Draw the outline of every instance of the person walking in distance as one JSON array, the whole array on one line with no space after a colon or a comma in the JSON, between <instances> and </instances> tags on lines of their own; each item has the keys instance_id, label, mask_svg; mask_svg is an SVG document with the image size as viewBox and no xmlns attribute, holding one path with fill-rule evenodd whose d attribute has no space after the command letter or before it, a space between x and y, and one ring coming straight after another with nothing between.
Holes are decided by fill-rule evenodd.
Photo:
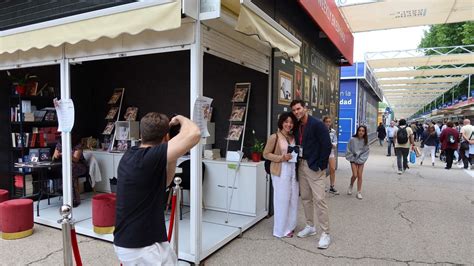
<instances>
[{"instance_id":1,"label":"person walking in distance","mask_svg":"<svg viewBox=\"0 0 474 266\"><path fill-rule=\"evenodd\" d=\"M326 177L325 172L332 147L329 132L326 126L319 120L309 115L308 114L304 101L300 100L294 100L290 105L293 113L299 121L299 124L295 131L296 143L300 146L299 153L299 160L297 172L299 178L300 192L306 219L306 227L297 234L298 237L305 237L317 234L314 224L314 210L316 210L317 216L322 233L318 244L318 248L325 249L330 245L331 241L329 233L329 219L328 206L325 199L325 179Z\"/></svg>"},{"instance_id":2,"label":"person walking in distance","mask_svg":"<svg viewBox=\"0 0 474 266\"><path fill-rule=\"evenodd\" d=\"M383 146L383 141L385 140L386 136L386 130L384 125L380 122L378 127L377 128L377 138L378 136L380 146Z\"/></svg>"},{"instance_id":3,"label":"person walking in distance","mask_svg":"<svg viewBox=\"0 0 474 266\"><path fill-rule=\"evenodd\" d=\"M361 200L363 198L361 193L362 187L362 177L363 173L364 165L368 158L369 154L369 148L367 130L367 126L362 125L357 128L357 132L352 137L347 145L346 158L351 164L352 175L349 188L347 194L352 195L353 184L357 179L357 193L356 198Z\"/></svg>"},{"instance_id":4,"label":"person walking in distance","mask_svg":"<svg viewBox=\"0 0 474 266\"><path fill-rule=\"evenodd\" d=\"M278 131L269 137L265 146L263 153L264 158L271 161L270 170L274 192L273 194L274 210L274 218L273 235L280 238L285 237L292 237L297 224L297 216L299 191L298 182L296 179L296 166L297 154L294 137L292 132L293 128L297 121L296 117L290 112L280 114L278 121Z\"/></svg>"},{"instance_id":5,"label":"person walking in distance","mask_svg":"<svg viewBox=\"0 0 474 266\"><path fill-rule=\"evenodd\" d=\"M410 148L414 147L414 135L411 128L407 126L406 119L399 119L399 125L396 129L394 133L395 151L397 158L398 173L399 175L407 169L408 169L408 155Z\"/></svg>"},{"instance_id":6,"label":"person walking in distance","mask_svg":"<svg viewBox=\"0 0 474 266\"><path fill-rule=\"evenodd\" d=\"M386 134L388 146L387 149L387 156L391 156L391 152L392 146L392 144L395 149L394 138L394 133L396 128L395 127L395 123L396 122L392 121L390 122L390 126L386 128ZM395 154L395 151L394 152Z\"/></svg>"},{"instance_id":7,"label":"person walking in distance","mask_svg":"<svg viewBox=\"0 0 474 266\"><path fill-rule=\"evenodd\" d=\"M468 151L473 150L469 147L474 145L469 143L474 139L474 128L471 124L469 119L464 119L463 124L463 126L460 131L461 138L460 145L459 153L463 164L463 168L466 169L473 163L471 157L473 157L471 153Z\"/></svg>"},{"instance_id":8,"label":"person walking in distance","mask_svg":"<svg viewBox=\"0 0 474 266\"><path fill-rule=\"evenodd\" d=\"M330 134L330 136L332 147L331 152L329 158L329 164L330 184L329 193L336 194L334 195L339 195L339 193L335 188L335 181L336 161L336 157L337 139L336 132L332 127L332 121L330 117L326 115L323 119L323 123L327 126Z\"/></svg>"},{"instance_id":9,"label":"person walking in distance","mask_svg":"<svg viewBox=\"0 0 474 266\"><path fill-rule=\"evenodd\" d=\"M425 157L428 152L431 156L431 160L432 164L433 167L435 164L435 149L438 142L438 138L435 129L433 125L431 125L422 133L421 138L421 143L422 153L420 163L420 165L423 165L423 162Z\"/></svg>"},{"instance_id":10,"label":"person walking in distance","mask_svg":"<svg viewBox=\"0 0 474 266\"><path fill-rule=\"evenodd\" d=\"M133 147L126 151L121 160L118 167L118 176L116 210L116 218L114 236L114 248L120 262L123 266L134 265L178 265L177 256L168 243L165 224L164 207L166 200L166 189L170 184L174 177L177 159L188 151L200 141L200 131L196 124L187 118L177 115L170 122L166 115L154 112L145 115L140 122L140 130L142 141L140 147ZM169 140L169 128L180 125L180 129L178 134Z\"/></svg>"},{"instance_id":11,"label":"person walking in distance","mask_svg":"<svg viewBox=\"0 0 474 266\"><path fill-rule=\"evenodd\" d=\"M442 131L440 137L441 146L441 150L445 153L446 157L446 165L445 169L451 169L454 157L454 151L457 150L459 142L459 134L456 129L453 128L454 126L453 122L450 121L446 123L447 127L443 130Z\"/></svg>"}]
</instances>

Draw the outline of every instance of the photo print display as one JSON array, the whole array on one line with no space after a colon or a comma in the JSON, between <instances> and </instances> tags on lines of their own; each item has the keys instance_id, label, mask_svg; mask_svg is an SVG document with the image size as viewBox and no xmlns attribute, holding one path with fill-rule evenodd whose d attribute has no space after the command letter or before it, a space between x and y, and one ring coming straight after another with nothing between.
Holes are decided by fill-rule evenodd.
<instances>
[{"instance_id":1,"label":"photo print display","mask_svg":"<svg viewBox=\"0 0 474 266\"><path fill-rule=\"evenodd\" d=\"M245 102L249 89L249 84L236 84L233 97L232 98L232 102L240 103Z\"/></svg>"},{"instance_id":2,"label":"photo print display","mask_svg":"<svg viewBox=\"0 0 474 266\"><path fill-rule=\"evenodd\" d=\"M114 128L114 122L109 122L106 126L103 132L101 133L104 135L110 135L112 132Z\"/></svg>"},{"instance_id":3,"label":"photo print display","mask_svg":"<svg viewBox=\"0 0 474 266\"><path fill-rule=\"evenodd\" d=\"M278 93L279 97L278 98L278 104L285 105L286 105L290 104L293 98L292 91L293 78L292 75L280 70L279 73L279 82L278 89L279 87Z\"/></svg>"},{"instance_id":4,"label":"photo print display","mask_svg":"<svg viewBox=\"0 0 474 266\"><path fill-rule=\"evenodd\" d=\"M311 106L317 107L318 88L318 76L316 73L312 73L311 80L311 98L310 103L311 101Z\"/></svg>"},{"instance_id":5,"label":"photo print display","mask_svg":"<svg viewBox=\"0 0 474 266\"><path fill-rule=\"evenodd\" d=\"M229 121L233 121L238 122L244 121L243 120L245 113L246 107L244 106L234 106L232 110L231 115L229 119Z\"/></svg>"},{"instance_id":6,"label":"photo print display","mask_svg":"<svg viewBox=\"0 0 474 266\"><path fill-rule=\"evenodd\" d=\"M110 120L114 119L116 114L117 114L117 112L119 108L117 107L111 107L107 114L107 117L106 115L105 119Z\"/></svg>"},{"instance_id":7,"label":"photo print display","mask_svg":"<svg viewBox=\"0 0 474 266\"><path fill-rule=\"evenodd\" d=\"M311 80L310 76L306 75L304 75L304 90L303 97L304 101L310 102L310 94Z\"/></svg>"},{"instance_id":8,"label":"photo print display","mask_svg":"<svg viewBox=\"0 0 474 266\"><path fill-rule=\"evenodd\" d=\"M302 100L303 98L303 75L301 67L295 66L294 81L294 93L293 93L295 101L296 100Z\"/></svg>"},{"instance_id":9,"label":"photo print display","mask_svg":"<svg viewBox=\"0 0 474 266\"><path fill-rule=\"evenodd\" d=\"M126 110L124 117L124 118L127 122L128 120L132 121L136 121L137 117L138 109L138 107L128 107Z\"/></svg>"},{"instance_id":10,"label":"photo print display","mask_svg":"<svg viewBox=\"0 0 474 266\"><path fill-rule=\"evenodd\" d=\"M108 104L116 104L117 102L120 98L122 94L122 90L120 89L116 89L108 102Z\"/></svg>"},{"instance_id":11,"label":"photo print display","mask_svg":"<svg viewBox=\"0 0 474 266\"><path fill-rule=\"evenodd\" d=\"M227 140L236 141L238 141L239 140L243 130L244 126L242 125L231 125L229 129L229 134L228 132Z\"/></svg>"}]
</instances>

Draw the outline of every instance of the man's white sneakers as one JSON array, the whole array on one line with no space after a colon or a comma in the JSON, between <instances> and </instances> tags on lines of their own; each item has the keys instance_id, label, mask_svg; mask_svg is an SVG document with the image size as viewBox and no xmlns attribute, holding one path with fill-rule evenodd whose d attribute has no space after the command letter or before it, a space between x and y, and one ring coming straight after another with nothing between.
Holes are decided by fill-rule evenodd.
<instances>
[{"instance_id":1,"label":"man's white sneakers","mask_svg":"<svg viewBox=\"0 0 474 266\"><path fill-rule=\"evenodd\" d=\"M297 236L301 238L307 237L310 236L316 235L316 228L308 225L306 225L304 229L299 232L298 232Z\"/></svg>"},{"instance_id":2,"label":"man's white sneakers","mask_svg":"<svg viewBox=\"0 0 474 266\"><path fill-rule=\"evenodd\" d=\"M318 248L321 249L327 249L329 246L331 242L331 240L330 235L325 232L324 231L321 235L318 245Z\"/></svg>"}]
</instances>

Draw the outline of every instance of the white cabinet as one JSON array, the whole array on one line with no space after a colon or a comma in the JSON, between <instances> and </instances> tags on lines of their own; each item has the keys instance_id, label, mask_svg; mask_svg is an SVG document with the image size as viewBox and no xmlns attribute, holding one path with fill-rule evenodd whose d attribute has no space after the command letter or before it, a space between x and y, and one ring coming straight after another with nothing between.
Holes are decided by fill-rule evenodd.
<instances>
[{"instance_id":1,"label":"white cabinet","mask_svg":"<svg viewBox=\"0 0 474 266\"><path fill-rule=\"evenodd\" d=\"M235 213L256 216L260 214L266 210L268 190L268 181L265 172L263 162L255 163L247 162L242 164L237 172L233 169L228 167L228 163L224 161L203 160L206 166L205 177L203 183L203 195L205 208L223 211L227 211L227 204L230 204L230 212ZM232 196L232 202L229 201Z\"/></svg>"},{"instance_id":2,"label":"white cabinet","mask_svg":"<svg viewBox=\"0 0 474 266\"><path fill-rule=\"evenodd\" d=\"M99 192L111 192L109 179L114 178L112 177L117 177L117 171L118 165L123 155L122 153L111 153L104 151L98 151L84 150L84 154L91 153L95 157L99 165L100 170L102 178L102 182L97 182L95 186L95 190Z\"/></svg>"}]
</instances>

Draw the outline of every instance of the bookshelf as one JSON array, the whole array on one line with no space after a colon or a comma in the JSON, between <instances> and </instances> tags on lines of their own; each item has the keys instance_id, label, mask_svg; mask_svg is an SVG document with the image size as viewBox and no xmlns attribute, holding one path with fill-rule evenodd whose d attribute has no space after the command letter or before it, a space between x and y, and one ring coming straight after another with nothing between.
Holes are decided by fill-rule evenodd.
<instances>
[{"instance_id":1,"label":"bookshelf","mask_svg":"<svg viewBox=\"0 0 474 266\"><path fill-rule=\"evenodd\" d=\"M10 142L10 158L11 194L11 198L32 197L37 195L41 189L46 189L51 190L49 183L58 183L58 180L53 180L44 184L40 184L36 182L37 176L35 172L28 168L15 168L14 164L20 162L27 162L33 160L50 160L57 142L57 117L53 105L53 95L49 96L38 96L30 95L26 96L18 95L11 95L9 100L10 112L10 137L8 141Z\"/></svg>"}]
</instances>

